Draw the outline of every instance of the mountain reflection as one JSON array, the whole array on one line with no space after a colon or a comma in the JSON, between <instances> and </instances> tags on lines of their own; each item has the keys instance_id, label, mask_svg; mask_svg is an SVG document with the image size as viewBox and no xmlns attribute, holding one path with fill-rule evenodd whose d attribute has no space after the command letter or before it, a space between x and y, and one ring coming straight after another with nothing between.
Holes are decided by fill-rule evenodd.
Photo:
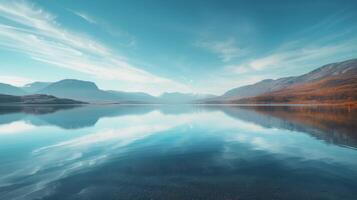
<instances>
[{"instance_id":1,"label":"mountain reflection","mask_svg":"<svg viewBox=\"0 0 357 200\"><path fill-rule=\"evenodd\" d=\"M357 109L341 106L334 107L326 106L234 106L224 107L220 106L211 108L220 110L228 115L235 118L251 122L267 128L278 128L307 133L317 138L333 144L350 146L351 147L357 147Z\"/></svg>"},{"instance_id":2,"label":"mountain reflection","mask_svg":"<svg viewBox=\"0 0 357 200\"><path fill-rule=\"evenodd\" d=\"M0 199L174 199L221 199L222 195L227 199L306 199L320 197L323 191L329 191L325 199L352 199L356 194L357 167L356 150L345 146L355 146L355 111L343 108L313 107L246 107L173 105L157 106L90 105L70 108L18 108L0 112Z\"/></svg>"},{"instance_id":3,"label":"mountain reflection","mask_svg":"<svg viewBox=\"0 0 357 200\"><path fill-rule=\"evenodd\" d=\"M153 110L155 107L145 106L132 106L110 105L101 105L79 106L49 106L22 106L0 107L0 124L5 123L12 123L10 122L26 119L30 123L37 126L46 125L53 125L61 128L68 129L73 129L89 127L94 126L100 118L107 117L112 117L125 115L129 115L144 114Z\"/></svg>"},{"instance_id":4,"label":"mountain reflection","mask_svg":"<svg viewBox=\"0 0 357 200\"><path fill-rule=\"evenodd\" d=\"M330 143L353 147L357 147L357 109L341 106L337 107L323 106L196 106L184 105L176 106L172 105L160 106L143 106L103 105L95 106L28 106L24 107L18 106L4 107L0 107L0 124L5 124L26 119L26 121L36 126L47 125L52 125L66 129L74 129L94 126L100 118L133 115L138 115L148 113L152 111L157 110L164 114L171 114L175 115L193 113L193 112L214 110L223 112L229 116L239 120L248 121L263 127L284 129L303 132Z\"/></svg>"}]
</instances>

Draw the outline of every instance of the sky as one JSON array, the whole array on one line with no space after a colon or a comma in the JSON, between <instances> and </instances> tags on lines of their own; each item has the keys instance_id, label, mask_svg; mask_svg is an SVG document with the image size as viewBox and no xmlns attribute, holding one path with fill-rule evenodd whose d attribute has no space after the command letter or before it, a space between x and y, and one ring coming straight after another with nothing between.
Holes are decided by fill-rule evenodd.
<instances>
[{"instance_id":1,"label":"sky","mask_svg":"<svg viewBox=\"0 0 357 200\"><path fill-rule=\"evenodd\" d=\"M282 1L198 0L81 0L13 0L0 0L0 82L19 86L36 81L56 81L67 78L93 81L103 90L140 91L158 95L164 92L207 93L219 95L230 89L262 80L303 74L328 63L357 58L357 0Z\"/></svg>"}]
</instances>

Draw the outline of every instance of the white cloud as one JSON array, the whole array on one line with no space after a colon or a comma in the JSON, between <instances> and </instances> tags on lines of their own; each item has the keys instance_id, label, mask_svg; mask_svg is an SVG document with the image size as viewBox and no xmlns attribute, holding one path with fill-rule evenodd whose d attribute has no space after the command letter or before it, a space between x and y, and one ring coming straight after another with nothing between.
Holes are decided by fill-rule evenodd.
<instances>
[{"instance_id":1,"label":"white cloud","mask_svg":"<svg viewBox=\"0 0 357 200\"><path fill-rule=\"evenodd\" d=\"M135 88L142 88L146 92L154 94L158 94L164 91L190 91L189 87L183 84L150 73L130 64L126 59L112 51L111 49L87 36L82 34L66 30L56 22L55 17L41 9L22 1L13 1L9 2L0 2L0 16L14 24L18 25L0 24L0 47L11 50L23 53L31 57L32 59L51 64L55 66L69 69L88 74L100 79L120 81L118 83L127 83L124 85L131 85ZM124 90L130 91L131 87ZM139 85L145 85L145 87L139 87Z\"/></svg>"},{"instance_id":2,"label":"white cloud","mask_svg":"<svg viewBox=\"0 0 357 200\"><path fill-rule=\"evenodd\" d=\"M276 54L272 55L258 59L254 60L251 63L250 61L249 67L255 70L260 70L264 69L268 67L273 67L280 63L283 58L284 60L284 56L283 56L279 54Z\"/></svg>"},{"instance_id":3,"label":"white cloud","mask_svg":"<svg viewBox=\"0 0 357 200\"><path fill-rule=\"evenodd\" d=\"M247 53L244 49L237 47L236 42L234 38L228 38L227 40L219 41L202 41L197 43L196 45L200 47L205 48L212 52L217 54L221 58L223 62L228 62L235 58L238 58L243 56Z\"/></svg>"},{"instance_id":4,"label":"white cloud","mask_svg":"<svg viewBox=\"0 0 357 200\"><path fill-rule=\"evenodd\" d=\"M15 86L19 86L19 87L29 83L34 82L32 79L29 79L24 77L14 76L0 75L0 82L3 83L9 84Z\"/></svg>"},{"instance_id":5,"label":"white cloud","mask_svg":"<svg viewBox=\"0 0 357 200\"><path fill-rule=\"evenodd\" d=\"M234 67L228 66L227 68L234 72L254 73L257 71L264 71L275 70L284 68L288 68L307 67L306 65L316 65L313 67L318 67L329 62L337 62L336 58L342 59L349 59L355 57L357 54L357 46L353 45L357 42L357 38L351 38L346 40L334 43L322 44L315 44L317 45L309 44L305 45L298 42L296 43L290 43L289 48L280 48L276 51L271 54L255 59L249 61L241 64Z\"/></svg>"},{"instance_id":6,"label":"white cloud","mask_svg":"<svg viewBox=\"0 0 357 200\"><path fill-rule=\"evenodd\" d=\"M297 41L282 45L270 54L254 59L243 61L237 64L227 64L224 69L215 73L210 77L200 80L196 80L194 85L199 91L203 91L207 93L221 94L230 89L249 84L255 83L264 79L277 78L288 76L300 75L328 63L341 61L357 57L357 38L350 38L345 40L332 43L312 44L306 44L305 46L303 41Z\"/></svg>"}]
</instances>

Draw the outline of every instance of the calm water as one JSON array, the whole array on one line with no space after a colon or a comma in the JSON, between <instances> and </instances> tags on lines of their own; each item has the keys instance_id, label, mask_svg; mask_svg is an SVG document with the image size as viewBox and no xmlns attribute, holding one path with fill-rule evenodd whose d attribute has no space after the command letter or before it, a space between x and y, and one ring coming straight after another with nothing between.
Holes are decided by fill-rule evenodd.
<instances>
[{"instance_id":1,"label":"calm water","mask_svg":"<svg viewBox=\"0 0 357 200\"><path fill-rule=\"evenodd\" d=\"M106 199L160 199L164 200L179 199L285 199L330 199L357 200L357 110L346 108L314 107L280 107L176 106L85 106L81 107L0 107L0 199L8 200L15 199Z\"/></svg>"}]
</instances>

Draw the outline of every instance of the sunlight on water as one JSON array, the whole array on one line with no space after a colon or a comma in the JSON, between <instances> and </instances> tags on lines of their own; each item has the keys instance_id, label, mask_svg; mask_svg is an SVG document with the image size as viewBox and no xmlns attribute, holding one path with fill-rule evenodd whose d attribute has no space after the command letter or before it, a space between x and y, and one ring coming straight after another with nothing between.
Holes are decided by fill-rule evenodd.
<instances>
[{"instance_id":1,"label":"sunlight on water","mask_svg":"<svg viewBox=\"0 0 357 200\"><path fill-rule=\"evenodd\" d=\"M215 199L222 196L226 199L311 199L322 195L322 199L353 199L357 194L357 155L356 112L342 108L290 107L256 107L150 106L111 106L86 106L74 108L45 109L34 107L8 112L2 107L0 118L0 199L151 199Z\"/></svg>"}]
</instances>

